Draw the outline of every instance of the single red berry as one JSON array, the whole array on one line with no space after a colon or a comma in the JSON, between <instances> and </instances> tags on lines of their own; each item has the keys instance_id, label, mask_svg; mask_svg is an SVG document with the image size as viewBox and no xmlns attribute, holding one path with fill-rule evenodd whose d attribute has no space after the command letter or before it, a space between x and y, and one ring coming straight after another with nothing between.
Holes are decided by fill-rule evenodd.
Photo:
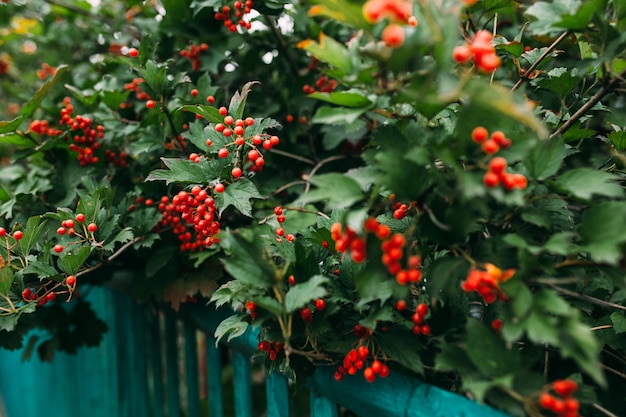
<instances>
[{"instance_id":1,"label":"single red berry","mask_svg":"<svg viewBox=\"0 0 626 417\"><path fill-rule=\"evenodd\" d=\"M16 240L21 240L23 237L23 232L18 230L19 231L14 232L13 237Z\"/></svg>"},{"instance_id":2,"label":"single red berry","mask_svg":"<svg viewBox=\"0 0 626 417\"><path fill-rule=\"evenodd\" d=\"M321 299L316 299L314 305L315 303L315 306L316 310L321 311L323 311L326 307L326 302L325 300L320 298Z\"/></svg>"},{"instance_id":3,"label":"single red berry","mask_svg":"<svg viewBox=\"0 0 626 417\"><path fill-rule=\"evenodd\" d=\"M543 393L540 397L539 399L539 403L542 407L546 409L551 410L554 404L556 399L551 395L547 393Z\"/></svg>"},{"instance_id":4,"label":"single red berry","mask_svg":"<svg viewBox=\"0 0 626 417\"><path fill-rule=\"evenodd\" d=\"M385 378L388 376L390 371L388 366L384 364L383 364L379 373L378 374L380 377Z\"/></svg>"},{"instance_id":5,"label":"single red berry","mask_svg":"<svg viewBox=\"0 0 626 417\"><path fill-rule=\"evenodd\" d=\"M462 45L454 48L452 56L454 61L460 64L463 64L467 62L471 59L472 55L472 53L470 49L467 45Z\"/></svg>"},{"instance_id":6,"label":"single red berry","mask_svg":"<svg viewBox=\"0 0 626 417\"><path fill-rule=\"evenodd\" d=\"M74 221L70 219L62 222L62 226L66 227L67 228L73 228L74 226Z\"/></svg>"},{"instance_id":7,"label":"single red berry","mask_svg":"<svg viewBox=\"0 0 626 417\"><path fill-rule=\"evenodd\" d=\"M218 156L221 158L226 158L229 154L228 149L224 148L222 148L218 150Z\"/></svg>"},{"instance_id":8,"label":"single red berry","mask_svg":"<svg viewBox=\"0 0 626 417\"><path fill-rule=\"evenodd\" d=\"M428 314L429 309L427 305L424 303L420 303L416 308L416 313L422 316L424 316L427 314Z\"/></svg>"},{"instance_id":9,"label":"single red berry","mask_svg":"<svg viewBox=\"0 0 626 417\"><path fill-rule=\"evenodd\" d=\"M407 304L406 300L402 299L401 299L396 302L396 309L399 311L403 311L407 308Z\"/></svg>"},{"instance_id":10,"label":"single red berry","mask_svg":"<svg viewBox=\"0 0 626 417\"><path fill-rule=\"evenodd\" d=\"M133 48L129 48L128 53L129 56L132 57L137 57L139 54L139 52L136 48L132 47Z\"/></svg>"},{"instance_id":11,"label":"single red berry","mask_svg":"<svg viewBox=\"0 0 626 417\"><path fill-rule=\"evenodd\" d=\"M572 395L576 391L578 387L575 381L568 379L563 380L558 380L553 383L554 390L559 396L564 397L568 397Z\"/></svg>"},{"instance_id":12,"label":"single red berry","mask_svg":"<svg viewBox=\"0 0 626 417\"><path fill-rule=\"evenodd\" d=\"M67 230L65 227L59 227L57 230L57 234L62 235L66 234Z\"/></svg>"},{"instance_id":13,"label":"single red berry","mask_svg":"<svg viewBox=\"0 0 626 417\"><path fill-rule=\"evenodd\" d=\"M306 307L305 307L300 310L300 315L303 320L308 321L312 319L312 311L310 308Z\"/></svg>"},{"instance_id":14,"label":"single red berry","mask_svg":"<svg viewBox=\"0 0 626 417\"><path fill-rule=\"evenodd\" d=\"M65 281L68 286L74 286L76 283L76 277L72 275L67 277L66 277Z\"/></svg>"},{"instance_id":15,"label":"single red berry","mask_svg":"<svg viewBox=\"0 0 626 417\"><path fill-rule=\"evenodd\" d=\"M487 129L481 126L477 126L479 127L474 128L471 134L471 137L473 141L477 143L481 143L485 141L488 137L488 133Z\"/></svg>"},{"instance_id":16,"label":"single red berry","mask_svg":"<svg viewBox=\"0 0 626 417\"><path fill-rule=\"evenodd\" d=\"M278 227L275 232L277 236L283 236L285 233L284 229L282 227Z\"/></svg>"},{"instance_id":17,"label":"single red berry","mask_svg":"<svg viewBox=\"0 0 626 417\"><path fill-rule=\"evenodd\" d=\"M214 96L208 96L207 98L207 102L210 104L214 104L215 103L215 99Z\"/></svg>"},{"instance_id":18,"label":"single red berry","mask_svg":"<svg viewBox=\"0 0 626 417\"><path fill-rule=\"evenodd\" d=\"M32 294L32 290L29 288L25 288L22 292L22 298L26 300L30 299L30 298Z\"/></svg>"},{"instance_id":19,"label":"single red berry","mask_svg":"<svg viewBox=\"0 0 626 417\"><path fill-rule=\"evenodd\" d=\"M427 324L425 324L421 326L421 333L426 336L430 335L431 331L431 329L429 325Z\"/></svg>"},{"instance_id":20,"label":"single red berry","mask_svg":"<svg viewBox=\"0 0 626 417\"><path fill-rule=\"evenodd\" d=\"M199 93L200 92L196 89L192 89L191 92L190 91L192 97L196 97Z\"/></svg>"},{"instance_id":21,"label":"single red berry","mask_svg":"<svg viewBox=\"0 0 626 417\"><path fill-rule=\"evenodd\" d=\"M259 152L257 150L253 149L251 149L248 153L248 159L251 161L256 161L260 156Z\"/></svg>"},{"instance_id":22,"label":"single red berry","mask_svg":"<svg viewBox=\"0 0 626 417\"><path fill-rule=\"evenodd\" d=\"M54 246L53 250L57 253L61 253L64 249L64 247L62 245L58 244Z\"/></svg>"},{"instance_id":23,"label":"single red berry","mask_svg":"<svg viewBox=\"0 0 626 417\"><path fill-rule=\"evenodd\" d=\"M501 157L494 157L489 163L489 170L495 174L499 176L503 175L505 170L506 170L507 165L507 161L505 158Z\"/></svg>"},{"instance_id":24,"label":"single red berry","mask_svg":"<svg viewBox=\"0 0 626 417\"><path fill-rule=\"evenodd\" d=\"M374 382L376 378L376 374L372 368L370 367L368 367L364 369L364 373L363 373L366 380L371 383L372 382Z\"/></svg>"},{"instance_id":25,"label":"single red berry","mask_svg":"<svg viewBox=\"0 0 626 417\"><path fill-rule=\"evenodd\" d=\"M224 192L225 188L224 184L220 183L216 183L214 187L215 192L220 193Z\"/></svg>"},{"instance_id":26,"label":"single red berry","mask_svg":"<svg viewBox=\"0 0 626 417\"><path fill-rule=\"evenodd\" d=\"M375 374L379 374L382 369L383 363L378 360L374 360L371 364L371 368L374 372Z\"/></svg>"},{"instance_id":27,"label":"single red berry","mask_svg":"<svg viewBox=\"0 0 626 417\"><path fill-rule=\"evenodd\" d=\"M87 227L87 229L88 231L93 233L94 232L98 229L97 225L94 223L90 223Z\"/></svg>"},{"instance_id":28,"label":"single red berry","mask_svg":"<svg viewBox=\"0 0 626 417\"><path fill-rule=\"evenodd\" d=\"M220 107L218 110L219 114L222 116L226 116L228 113L228 109L225 107Z\"/></svg>"},{"instance_id":29,"label":"single red berry","mask_svg":"<svg viewBox=\"0 0 626 417\"><path fill-rule=\"evenodd\" d=\"M488 172L484 174L483 178L483 182L485 186L492 188L498 186L500 182L500 177L496 174L492 172Z\"/></svg>"},{"instance_id":30,"label":"single red berry","mask_svg":"<svg viewBox=\"0 0 626 417\"><path fill-rule=\"evenodd\" d=\"M381 35L381 39L385 42L386 45L392 48L396 48L401 47L405 40L405 36L404 29L400 25L392 23L385 27Z\"/></svg>"},{"instance_id":31,"label":"single red berry","mask_svg":"<svg viewBox=\"0 0 626 417\"><path fill-rule=\"evenodd\" d=\"M288 282L291 286L295 286L296 284L295 278L294 275L289 275L288 278Z\"/></svg>"},{"instance_id":32,"label":"single red berry","mask_svg":"<svg viewBox=\"0 0 626 417\"><path fill-rule=\"evenodd\" d=\"M497 333L499 333L501 330L503 323L504 322L500 319L495 319L491 322L491 326L493 330Z\"/></svg>"},{"instance_id":33,"label":"single red berry","mask_svg":"<svg viewBox=\"0 0 626 417\"><path fill-rule=\"evenodd\" d=\"M146 107L150 109L154 108L155 107L155 103L154 100L147 100L146 103Z\"/></svg>"},{"instance_id":34,"label":"single red berry","mask_svg":"<svg viewBox=\"0 0 626 417\"><path fill-rule=\"evenodd\" d=\"M0 227L0 237L4 237L5 236L7 232L5 228L4 227Z\"/></svg>"},{"instance_id":35,"label":"single red berry","mask_svg":"<svg viewBox=\"0 0 626 417\"><path fill-rule=\"evenodd\" d=\"M47 301L52 301L56 299L56 293L52 292L49 293L45 295Z\"/></svg>"},{"instance_id":36,"label":"single red berry","mask_svg":"<svg viewBox=\"0 0 626 417\"><path fill-rule=\"evenodd\" d=\"M486 54L478 57L477 64L478 69L484 72L492 72L496 70L500 66L501 62L500 58L494 53L489 53L491 54Z\"/></svg>"},{"instance_id":37,"label":"single red berry","mask_svg":"<svg viewBox=\"0 0 626 417\"><path fill-rule=\"evenodd\" d=\"M241 168L239 167L234 167L231 172L231 173L234 178L238 178L241 177L243 172Z\"/></svg>"},{"instance_id":38,"label":"single red berry","mask_svg":"<svg viewBox=\"0 0 626 417\"><path fill-rule=\"evenodd\" d=\"M76 220L77 222L82 223L84 222L86 217L85 215L86 214L80 213L76 215Z\"/></svg>"},{"instance_id":39,"label":"single red berry","mask_svg":"<svg viewBox=\"0 0 626 417\"><path fill-rule=\"evenodd\" d=\"M490 155L498 152L500 148L500 146L492 139L486 139L482 144L482 149L486 154Z\"/></svg>"}]
</instances>

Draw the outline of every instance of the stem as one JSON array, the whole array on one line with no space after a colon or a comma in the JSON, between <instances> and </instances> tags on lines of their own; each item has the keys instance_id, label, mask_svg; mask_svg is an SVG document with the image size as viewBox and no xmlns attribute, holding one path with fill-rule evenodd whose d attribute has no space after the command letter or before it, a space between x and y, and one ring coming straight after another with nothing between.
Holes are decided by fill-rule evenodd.
<instances>
[{"instance_id":1,"label":"stem","mask_svg":"<svg viewBox=\"0 0 626 417\"><path fill-rule=\"evenodd\" d=\"M625 380L626 380L626 374L610 367L604 364L600 363L600 366L604 369L616 375Z\"/></svg>"},{"instance_id":2,"label":"stem","mask_svg":"<svg viewBox=\"0 0 626 417\"><path fill-rule=\"evenodd\" d=\"M11 309L0 308L3 309L1 310L11 313L15 313L18 311L8 296L3 294L0 294L8 303Z\"/></svg>"},{"instance_id":3,"label":"stem","mask_svg":"<svg viewBox=\"0 0 626 417\"><path fill-rule=\"evenodd\" d=\"M310 165L314 165L315 161L312 160L302 156L288 152L276 149L270 149L270 152L273 153L304 162Z\"/></svg>"},{"instance_id":4,"label":"stem","mask_svg":"<svg viewBox=\"0 0 626 417\"><path fill-rule=\"evenodd\" d=\"M569 33L569 31L566 31L559 36L542 54L526 71L520 78L512 88L511 91L514 91L518 89L524 81L526 81L532 73L539 65L557 46Z\"/></svg>"},{"instance_id":5,"label":"stem","mask_svg":"<svg viewBox=\"0 0 626 417\"><path fill-rule=\"evenodd\" d=\"M118 257L119 255L139 241L143 240L143 237L138 237L120 247L121 248L106 259L106 260L102 261L95 265L79 272L75 275L78 277L89 273L102 267L107 263L112 261Z\"/></svg>"},{"instance_id":6,"label":"stem","mask_svg":"<svg viewBox=\"0 0 626 417\"><path fill-rule=\"evenodd\" d=\"M626 306L624 306L609 302L593 297L563 288L557 285L551 285L553 288L562 294L566 295L586 301L592 304L615 309L626 311Z\"/></svg>"},{"instance_id":7,"label":"stem","mask_svg":"<svg viewBox=\"0 0 626 417\"><path fill-rule=\"evenodd\" d=\"M600 330L613 328L613 325L600 325L602 326L597 326L589 329L592 331L595 331Z\"/></svg>"},{"instance_id":8,"label":"stem","mask_svg":"<svg viewBox=\"0 0 626 417\"><path fill-rule=\"evenodd\" d=\"M566 131L571 127L582 117L598 102L606 95L609 94L618 83L624 81L624 77L626 77L626 69L605 85L588 101L577 111L562 125L549 136L553 138L564 133Z\"/></svg>"},{"instance_id":9,"label":"stem","mask_svg":"<svg viewBox=\"0 0 626 417\"><path fill-rule=\"evenodd\" d=\"M617 415L613 413L599 405L600 404L593 403L592 406L597 410L609 417L618 417Z\"/></svg>"}]
</instances>

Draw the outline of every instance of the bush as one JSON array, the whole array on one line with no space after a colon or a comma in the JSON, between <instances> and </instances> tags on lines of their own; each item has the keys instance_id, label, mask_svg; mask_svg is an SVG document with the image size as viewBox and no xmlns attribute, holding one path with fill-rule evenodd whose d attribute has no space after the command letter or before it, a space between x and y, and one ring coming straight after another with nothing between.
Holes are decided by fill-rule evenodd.
<instances>
[{"instance_id":1,"label":"bush","mask_svg":"<svg viewBox=\"0 0 626 417\"><path fill-rule=\"evenodd\" d=\"M619 0L514 2L509 0L396 0L288 2L283 0L120 2L5 1L1 4L3 29L0 57L1 116L0 217L0 346L11 349L35 345L25 334L38 326L50 334L37 348L42 357L98 343L106 326L80 297L85 286L107 284L131 292L140 300L164 300L176 309L188 302L230 305L237 313L218 327L217 338L234 338L251 325L262 329L259 350L270 369L305 378L319 366L333 366L336 378L383 379L389 371L404 372L520 416L608 416L625 414L626 320L625 126L626 8Z\"/></svg>"}]
</instances>

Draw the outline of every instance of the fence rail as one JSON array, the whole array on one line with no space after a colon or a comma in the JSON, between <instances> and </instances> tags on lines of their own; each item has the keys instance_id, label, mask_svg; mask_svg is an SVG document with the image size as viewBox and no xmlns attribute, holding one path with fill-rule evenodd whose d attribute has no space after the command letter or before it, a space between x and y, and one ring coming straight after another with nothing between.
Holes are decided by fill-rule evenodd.
<instances>
[{"instance_id":1,"label":"fence rail","mask_svg":"<svg viewBox=\"0 0 626 417\"><path fill-rule=\"evenodd\" d=\"M81 349L76 356L60 354L51 365L37 360L21 361L21 352L0 351L0 399L4 399L5 411L0 400L0 417L34 417L44 414L48 417L127 417L222 417L226 416L243 417L261 416L274 417L338 417L341 410L349 410L361 417L507 417L503 413L478 404L460 396L397 373L391 373L386 379L368 383L361 377L350 377L340 382L335 381L331 367L320 367L307 382L308 396L304 409L295 410L293 390L287 378L276 372L266 375L261 366L249 359L256 350L258 333L253 329L221 346L215 346L213 334L219 322L230 313L226 310L214 310L201 306L187 306L178 314L158 312L136 304L131 298L100 288L94 288L88 296L99 314L111 327L102 344L96 348ZM264 384L265 398L258 396L259 384ZM260 374L262 382L252 383Z\"/></svg>"}]
</instances>

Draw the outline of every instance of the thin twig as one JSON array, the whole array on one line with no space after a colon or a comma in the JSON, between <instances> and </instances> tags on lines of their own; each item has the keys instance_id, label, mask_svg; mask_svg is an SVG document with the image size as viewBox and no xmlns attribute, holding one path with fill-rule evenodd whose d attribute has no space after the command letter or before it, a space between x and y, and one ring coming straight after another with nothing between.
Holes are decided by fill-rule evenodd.
<instances>
[{"instance_id":1,"label":"thin twig","mask_svg":"<svg viewBox=\"0 0 626 417\"><path fill-rule=\"evenodd\" d=\"M299 155L284 151L276 149L270 149L270 152L273 153L304 162L310 165L315 165L315 161L305 157L303 157Z\"/></svg>"},{"instance_id":2,"label":"thin twig","mask_svg":"<svg viewBox=\"0 0 626 417\"><path fill-rule=\"evenodd\" d=\"M557 46L569 33L569 31L566 31L559 36L541 55L523 74L513 87L511 91L514 91L518 89L524 81L526 81L533 72L539 65Z\"/></svg>"},{"instance_id":3,"label":"thin twig","mask_svg":"<svg viewBox=\"0 0 626 417\"><path fill-rule=\"evenodd\" d=\"M606 95L612 92L613 88L619 83L623 81L626 76L626 69L618 75L604 86L562 125L550 135L550 139L562 134L570 128Z\"/></svg>"},{"instance_id":4,"label":"thin twig","mask_svg":"<svg viewBox=\"0 0 626 417\"><path fill-rule=\"evenodd\" d=\"M618 417L617 415L613 413L599 405L600 404L593 403L592 406L597 410L609 417Z\"/></svg>"},{"instance_id":5,"label":"thin twig","mask_svg":"<svg viewBox=\"0 0 626 417\"><path fill-rule=\"evenodd\" d=\"M593 297L563 288L557 285L551 285L554 289L563 294L589 302L589 303L605 307L626 311L626 307L621 305L609 302Z\"/></svg>"},{"instance_id":6,"label":"thin twig","mask_svg":"<svg viewBox=\"0 0 626 417\"><path fill-rule=\"evenodd\" d=\"M106 260L102 261L95 265L79 272L75 275L78 277L89 273L100 268L106 264L114 260L126 250L132 246L136 243L144 239L143 237L136 237L136 238L120 247L121 248L106 259Z\"/></svg>"}]
</instances>

